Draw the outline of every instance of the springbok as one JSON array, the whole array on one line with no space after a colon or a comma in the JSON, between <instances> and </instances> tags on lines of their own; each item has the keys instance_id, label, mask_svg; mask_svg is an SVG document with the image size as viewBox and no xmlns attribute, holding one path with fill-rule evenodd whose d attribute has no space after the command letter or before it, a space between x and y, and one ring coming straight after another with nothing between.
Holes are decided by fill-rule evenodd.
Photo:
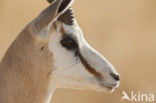
<instances>
[{"instance_id":1,"label":"springbok","mask_svg":"<svg viewBox=\"0 0 156 103\"><path fill-rule=\"evenodd\" d=\"M85 40L82 32L75 20L72 11L71 6L74 0L47 0L52 4L44 10L22 30L15 40L8 49L3 58L0 64L0 103L50 103L53 93L55 89L60 87L67 88L71 88L85 90L105 91L106 90L111 91L119 85L119 75L111 64L99 53L91 47L89 45Z\"/></svg>"}]
</instances>

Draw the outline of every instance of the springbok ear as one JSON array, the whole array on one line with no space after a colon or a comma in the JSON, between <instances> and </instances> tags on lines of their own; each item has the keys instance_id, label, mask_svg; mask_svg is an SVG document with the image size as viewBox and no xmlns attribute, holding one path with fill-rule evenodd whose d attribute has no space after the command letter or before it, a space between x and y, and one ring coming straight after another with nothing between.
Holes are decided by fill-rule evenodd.
<instances>
[{"instance_id":1,"label":"springbok ear","mask_svg":"<svg viewBox=\"0 0 156 103\"><path fill-rule=\"evenodd\" d=\"M70 6L73 0L51 0L51 5L41 12L39 16L33 21L33 23L38 30L42 30L43 28L47 26L52 22L56 20L59 16L69 8L69 4Z\"/></svg>"},{"instance_id":2,"label":"springbok ear","mask_svg":"<svg viewBox=\"0 0 156 103\"><path fill-rule=\"evenodd\" d=\"M74 23L74 16L73 11L71 7L70 7L66 10L65 11L65 12L58 17L58 19L59 21L64 23L68 25L73 25ZM54 2L54 0L46 0L50 3ZM69 6L70 6L70 5L69 4Z\"/></svg>"}]
</instances>

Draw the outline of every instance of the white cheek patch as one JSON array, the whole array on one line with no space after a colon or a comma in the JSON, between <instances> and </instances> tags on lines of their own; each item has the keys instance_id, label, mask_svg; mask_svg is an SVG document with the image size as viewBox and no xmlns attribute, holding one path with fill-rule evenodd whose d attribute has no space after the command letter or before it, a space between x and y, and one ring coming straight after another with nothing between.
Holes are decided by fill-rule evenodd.
<instances>
[{"instance_id":1,"label":"white cheek patch","mask_svg":"<svg viewBox=\"0 0 156 103\"><path fill-rule=\"evenodd\" d=\"M75 51L71 51L66 49L66 48L62 46L60 42L62 38L63 33L62 35L60 31L61 25L62 24L58 24L57 30L53 33L50 39L49 46L50 51L53 53L53 56L56 67L57 66L60 68L65 68L63 69L67 68L67 69L73 65L75 65L77 63L77 59L78 59L75 55Z\"/></svg>"},{"instance_id":2,"label":"white cheek patch","mask_svg":"<svg viewBox=\"0 0 156 103\"><path fill-rule=\"evenodd\" d=\"M103 90L107 89L101 86L100 86L99 82L95 76L96 75L94 75L88 71L80 59L80 57L76 57L75 55L75 51L69 50L62 46L60 42L62 40L62 36L60 29L63 25L64 30L67 35L69 35L74 38L77 42L78 43L80 52L82 56L94 70L98 72L104 77L103 79L100 83L107 87L118 84L117 83L117 81L116 81L111 77L110 73L115 71L114 69L108 61L100 54L97 51L90 47L83 37L81 29L76 25L68 26L69 25L59 23L57 26L57 31L56 29L52 35L51 34L49 45L49 50L52 52L53 56L54 63L53 64L52 79L55 86L56 87L76 88L84 89L99 90Z\"/></svg>"},{"instance_id":3,"label":"white cheek patch","mask_svg":"<svg viewBox=\"0 0 156 103\"><path fill-rule=\"evenodd\" d=\"M74 57L74 53L71 52L73 51L68 51L64 48L62 46L60 43L62 36L61 38L61 33L56 33L58 34L54 33L51 38L50 40L49 47L50 50L53 54L54 62L56 63L53 63L57 66L59 66L59 68L67 68L71 65L68 64L73 64L70 62L75 62L72 60L77 59L72 57Z\"/></svg>"},{"instance_id":4,"label":"white cheek patch","mask_svg":"<svg viewBox=\"0 0 156 103\"><path fill-rule=\"evenodd\" d=\"M53 33L50 39L49 46L50 51L52 52L54 61L53 66L53 68L55 68L52 72L52 78L54 82L55 80L56 85L59 86L74 88L74 87L81 88L89 87L90 83L89 79L92 78L91 80L95 77L89 73L88 73L78 58L78 57L75 56L75 52L73 51L68 50L61 45L60 42L62 38L62 34L60 33L60 29L61 25L58 25L58 29Z\"/></svg>"}]
</instances>

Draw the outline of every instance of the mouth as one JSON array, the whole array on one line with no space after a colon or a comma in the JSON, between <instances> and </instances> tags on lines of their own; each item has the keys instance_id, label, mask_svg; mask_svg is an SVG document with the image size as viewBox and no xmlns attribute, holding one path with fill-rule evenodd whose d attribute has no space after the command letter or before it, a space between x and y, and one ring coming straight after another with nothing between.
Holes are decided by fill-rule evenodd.
<instances>
[{"instance_id":1,"label":"mouth","mask_svg":"<svg viewBox=\"0 0 156 103\"><path fill-rule=\"evenodd\" d=\"M102 85L100 86L103 88L104 88L109 91L114 91L115 87L108 86Z\"/></svg>"},{"instance_id":2,"label":"mouth","mask_svg":"<svg viewBox=\"0 0 156 103\"><path fill-rule=\"evenodd\" d=\"M115 89L116 88L119 86L119 83L114 85L106 85L102 83L99 83L100 87L105 89L111 92L113 92Z\"/></svg>"}]
</instances>

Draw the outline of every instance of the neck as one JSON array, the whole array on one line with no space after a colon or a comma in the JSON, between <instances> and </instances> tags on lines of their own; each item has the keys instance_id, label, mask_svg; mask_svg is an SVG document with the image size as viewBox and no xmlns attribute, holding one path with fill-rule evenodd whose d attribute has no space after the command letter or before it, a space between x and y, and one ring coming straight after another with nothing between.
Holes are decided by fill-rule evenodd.
<instances>
[{"instance_id":1,"label":"neck","mask_svg":"<svg viewBox=\"0 0 156 103\"><path fill-rule=\"evenodd\" d=\"M24 30L16 39L13 43L9 48L4 56L0 65L0 103L49 103L51 99L54 89L53 87L52 89L52 81L51 76L53 59L52 61L52 55L49 51L46 43L44 42L38 42L38 40L35 40L31 34L29 30Z\"/></svg>"}]
</instances>

